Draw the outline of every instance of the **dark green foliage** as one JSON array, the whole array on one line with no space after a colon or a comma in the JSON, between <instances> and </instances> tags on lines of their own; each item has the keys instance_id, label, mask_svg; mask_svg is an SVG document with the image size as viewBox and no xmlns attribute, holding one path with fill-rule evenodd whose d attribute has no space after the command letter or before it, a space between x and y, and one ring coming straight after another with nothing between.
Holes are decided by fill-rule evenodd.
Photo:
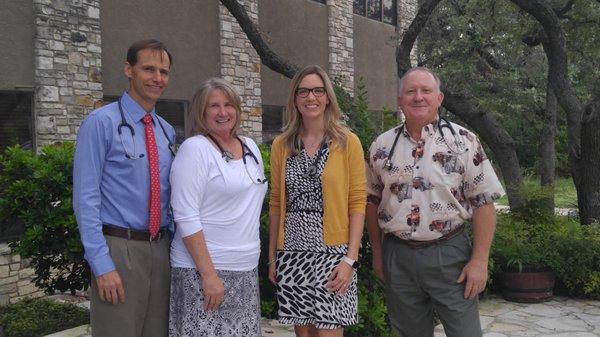
<instances>
[{"instance_id":1,"label":"dark green foliage","mask_svg":"<svg viewBox=\"0 0 600 337\"><path fill-rule=\"evenodd\" d=\"M268 251L269 213L269 207L270 185L265 200L264 199L260 220L260 231L261 249L259 263L259 280L261 303L261 313L263 317L272 318L276 318L277 308L277 302L276 298L275 287L268 278ZM270 183L271 170L270 165L270 148L263 144L259 144L259 146L264 165L265 176Z\"/></svg>"},{"instance_id":2,"label":"dark green foliage","mask_svg":"<svg viewBox=\"0 0 600 337\"><path fill-rule=\"evenodd\" d=\"M0 159L0 218L2 231L16 220L24 226L24 235L10 243L11 248L23 258L30 259L31 265L35 271L34 283L49 294L57 291L75 291L87 288L90 276L87 264L83 258L83 250L72 208L72 166L74 150L74 143L65 143L58 145L46 146L39 155L16 146L7 149Z\"/></svg>"},{"instance_id":3,"label":"dark green foliage","mask_svg":"<svg viewBox=\"0 0 600 337\"><path fill-rule=\"evenodd\" d=\"M391 332L387 323L387 310L384 299L384 291L383 286L374 275L372 265L372 253L366 230L362 240L360 256L360 267L358 271L358 295L359 301L358 305L359 317L358 323L345 329L345 336L376 337L391 336ZM339 85L335 86L336 93L341 110L347 113L347 124L360 140L366 155L369 147L375 138L381 133L391 128L397 124L397 120L392 111L384 110L380 118L380 123L375 123L376 118L373 112L368 109L367 91L362 77L358 77L354 99L350 98Z\"/></svg>"},{"instance_id":4,"label":"dark green foliage","mask_svg":"<svg viewBox=\"0 0 600 337\"><path fill-rule=\"evenodd\" d=\"M448 89L467 98L478 110L493 114L515 141L515 148L521 167L528 171L536 171L541 160L537 145L546 135L541 134L543 113L545 108L547 73L547 59L541 44L527 45L522 41L533 38L540 26L536 21L510 2L499 2L487 0L459 1L441 2L432 14L419 38L419 63L437 71ZM600 50L597 46L600 39L600 9L597 1L574 2L569 12L560 19L566 34L569 64L569 78L578 97L583 101L587 101L597 85L600 74ZM556 157L556 172L564 176L570 172L567 155L566 116L563 110L559 109L557 113ZM559 8L565 4L556 4Z\"/></svg>"},{"instance_id":5,"label":"dark green foliage","mask_svg":"<svg viewBox=\"0 0 600 337\"><path fill-rule=\"evenodd\" d=\"M564 219L562 224L552 236L553 245L551 247L556 253L557 258L548 263L556 274L558 283L557 292L570 296L582 296L594 299L600 299L600 225L594 224L583 226L573 219Z\"/></svg>"},{"instance_id":6,"label":"dark green foliage","mask_svg":"<svg viewBox=\"0 0 600 337\"><path fill-rule=\"evenodd\" d=\"M367 92L363 77L358 77L357 82L354 99L353 101L343 94L343 89L336 83L335 88L336 94L338 98L338 102L342 111L346 113L348 127L356 134L361 141L365 153L376 136L377 130L374 121L374 114L368 109Z\"/></svg>"},{"instance_id":7,"label":"dark green foliage","mask_svg":"<svg viewBox=\"0 0 600 337\"><path fill-rule=\"evenodd\" d=\"M348 127L357 135L361 142L365 154L371 144L379 134L397 125L398 121L394 112L388 109L384 109L379 113L369 110L368 94L363 77L358 77L355 91L354 98L350 97L340 85L339 79L334 80L335 85L334 87L340 108L345 115L345 119Z\"/></svg>"},{"instance_id":8,"label":"dark green foliage","mask_svg":"<svg viewBox=\"0 0 600 337\"><path fill-rule=\"evenodd\" d=\"M530 211L519 214L510 215L506 214L498 216L498 226L490 258L491 281L495 289L499 289L500 278L503 268L510 266L519 268L524 265L531 265L547 267L553 270L556 276L557 286L554 293L569 296L581 296L600 300L600 226L596 224L581 226L575 218L555 216L536 211Z\"/></svg>"},{"instance_id":9,"label":"dark green foliage","mask_svg":"<svg viewBox=\"0 0 600 337\"><path fill-rule=\"evenodd\" d=\"M87 310L68 303L60 303L46 299L25 299L16 303L4 307L0 307L0 324L4 330L4 336L9 337L34 337L43 336L89 323L89 314Z\"/></svg>"},{"instance_id":10,"label":"dark green foliage","mask_svg":"<svg viewBox=\"0 0 600 337\"><path fill-rule=\"evenodd\" d=\"M362 240L362 246L360 260L360 266L358 270L358 302L359 320L357 324L346 328L344 332L344 336L349 337L381 337L392 336L387 319L387 308L385 304L384 291L383 285L376 277L373 271L372 264L372 254L367 233L365 233Z\"/></svg>"}]
</instances>

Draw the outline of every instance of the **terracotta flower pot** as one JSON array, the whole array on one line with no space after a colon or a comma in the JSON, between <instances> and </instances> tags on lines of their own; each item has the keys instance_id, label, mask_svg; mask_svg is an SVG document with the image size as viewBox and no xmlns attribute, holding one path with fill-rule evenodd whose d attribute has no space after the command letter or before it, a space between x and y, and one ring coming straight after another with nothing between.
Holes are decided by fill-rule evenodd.
<instances>
[{"instance_id":1,"label":"terracotta flower pot","mask_svg":"<svg viewBox=\"0 0 600 337\"><path fill-rule=\"evenodd\" d=\"M555 280L555 275L550 269L524 265L521 271L514 267L509 268L503 272L503 297L508 301L530 303L537 303L547 301L552 299Z\"/></svg>"}]
</instances>

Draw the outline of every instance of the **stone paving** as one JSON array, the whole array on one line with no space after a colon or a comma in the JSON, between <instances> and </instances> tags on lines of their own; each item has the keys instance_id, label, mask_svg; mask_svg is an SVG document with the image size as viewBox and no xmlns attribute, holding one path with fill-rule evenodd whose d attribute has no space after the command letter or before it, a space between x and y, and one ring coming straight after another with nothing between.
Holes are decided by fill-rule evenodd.
<instances>
[{"instance_id":1,"label":"stone paving","mask_svg":"<svg viewBox=\"0 0 600 337\"><path fill-rule=\"evenodd\" d=\"M529 304L509 302L497 297L480 301L480 316L484 337L600 337L600 301L584 300L576 300L563 297L555 297L552 301L536 304ZM445 337L442 327L438 325L435 332L435 337Z\"/></svg>"},{"instance_id":2,"label":"stone paving","mask_svg":"<svg viewBox=\"0 0 600 337\"><path fill-rule=\"evenodd\" d=\"M600 301L573 299L562 297L556 297L552 300L544 303L534 304L528 304L508 302L499 297L494 297L480 301L480 314L484 337L600 337ZM294 337L293 327L282 325L273 320L262 319L261 323L262 337ZM89 326L80 327L46 336L47 337L90 337ZM436 326L435 337L446 337L441 326ZM89 307L89 301L79 301L81 306Z\"/></svg>"}]
</instances>

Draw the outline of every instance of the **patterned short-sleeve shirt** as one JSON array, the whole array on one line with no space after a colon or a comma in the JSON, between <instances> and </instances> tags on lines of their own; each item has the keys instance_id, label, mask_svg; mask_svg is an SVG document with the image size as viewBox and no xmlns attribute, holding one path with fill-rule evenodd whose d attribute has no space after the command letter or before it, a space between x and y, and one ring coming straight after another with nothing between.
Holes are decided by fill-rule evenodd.
<instances>
[{"instance_id":1,"label":"patterned short-sleeve shirt","mask_svg":"<svg viewBox=\"0 0 600 337\"><path fill-rule=\"evenodd\" d=\"M371 146L368 155L367 185L368 201L379 205L378 212L379 225L385 233L393 233L402 239L411 240L430 240L437 239L461 225L472 217L473 209L492 202L504 195L504 191L478 139L473 133L454 123L450 123L456 135L454 135L442 120L445 139L440 132L437 121L423 127L420 140L416 141L411 138L405 127L397 127L386 132L378 137ZM390 163L386 165L390 150L398 132L401 132Z\"/></svg>"}]
</instances>

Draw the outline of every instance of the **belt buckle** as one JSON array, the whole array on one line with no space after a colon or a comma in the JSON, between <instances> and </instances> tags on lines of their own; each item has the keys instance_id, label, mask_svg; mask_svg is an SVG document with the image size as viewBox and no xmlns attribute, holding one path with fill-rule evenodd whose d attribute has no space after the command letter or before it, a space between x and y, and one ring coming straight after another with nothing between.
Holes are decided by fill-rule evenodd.
<instances>
[{"instance_id":1,"label":"belt buckle","mask_svg":"<svg viewBox=\"0 0 600 337\"><path fill-rule=\"evenodd\" d=\"M148 233L149 237L149 242L158 242L162 237L162 232L159 230L154 238L150 233Z\"/></svg>"}]
</instances>

